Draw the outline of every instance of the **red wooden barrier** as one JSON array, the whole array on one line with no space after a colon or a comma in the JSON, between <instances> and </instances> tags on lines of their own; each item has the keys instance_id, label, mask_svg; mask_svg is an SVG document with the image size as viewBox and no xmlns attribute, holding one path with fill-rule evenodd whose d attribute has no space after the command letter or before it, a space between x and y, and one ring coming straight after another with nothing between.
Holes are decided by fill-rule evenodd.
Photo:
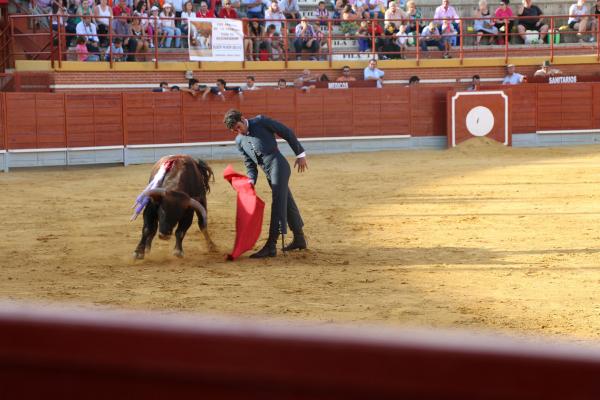
<instances>
[{"instance_id":1,"label":"red wooden barrier","mask_svg":"<svg viewBox=\"0 0 600 400\"><path fill-rule=\"evenodd\" d=\"M174 316L83 311L72 312L3 305L0 309L0 399L74 398L97 399L193 399L338 399L342 400L363 399L600 399L600 350L562 344L517 343L506 338L467 334L340 327L288 327L271 323L193 319Z\"/></svg>"},{"instance_id":2,"label":"red wooden barrier","mask_svg":"<svg viewBox=\"0 0 600 400\"><path fill-rule=\"evenodd\" d=\"M9 149L26 149L228 141L234 138L222 125L223 113L231 107L241 108L247 115L266 114L283 122L296 131L299 137L334 137L408 134L414 136L431 136L444 135L446 131L446 94L450 86L412 86L414 87L358 88L343 90L316 89L306 92L290 89L281 91L268 89L244 93L243 98L233 91L228 92L226 102L210 94L207 100L184 93L115 93L85 94L43 93L5 93L0 118L5 120L0 129L0 147L5 141ZM567 85L531 84L500 88L510 94L512 133L530 133L539 130L582 129L600 128L600 82Z\"/></svg>"},{"instance_id":3,"label":"red wooden barrier","mask_svg":"<svg viewBox=\"0 0 600 400\"><path fill-rule=\"evenodd\" d=\"M4 93L0 93L0 150L5 150L7 147L6 123L6 112L5 108L6 106L6 102Z\"/></svg>"}]
</instances>

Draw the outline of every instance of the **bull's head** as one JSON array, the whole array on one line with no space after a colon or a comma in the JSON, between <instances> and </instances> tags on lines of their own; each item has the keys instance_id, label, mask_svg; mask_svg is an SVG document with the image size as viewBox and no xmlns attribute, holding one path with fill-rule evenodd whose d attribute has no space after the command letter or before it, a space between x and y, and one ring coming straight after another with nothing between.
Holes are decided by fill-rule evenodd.
<instances>
[{"instance_id":1,"label":"bull's head","mask_svg":"<svg viewBox=\"0 0 600 400\"><path fill-rule=\"evenodd\" d=\"M158 210L158 230L159 238L165 240L169 239L175 226L189 209L195 210L202 217L202 225L206 224L206 210L202 204L196 200L191 198L188 194L178 191L167 190L163 188L148 190L145 194L150 197L153 201L159 205Z\"/></svg>"}]
</instances>

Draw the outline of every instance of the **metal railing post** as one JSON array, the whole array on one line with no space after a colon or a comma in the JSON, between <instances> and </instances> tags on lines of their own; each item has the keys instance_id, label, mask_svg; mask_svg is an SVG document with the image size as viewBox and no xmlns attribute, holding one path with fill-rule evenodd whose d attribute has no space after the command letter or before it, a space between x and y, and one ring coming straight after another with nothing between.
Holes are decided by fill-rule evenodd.
<instances>
[{"instance_id":1,"label":"metal railing post","mask_svg":"<svg viewBox=\"0 0 600 400\"><path fill-rule=\"evenodd\" d=\"M328 21L328 39L327 37L328 43L328 54L329 66L331 69L332 65L333 52L332 45L332 36L331 38L332 33L332 29L333 29L331 20L329 18Z\"/></svg>"},{"instance_id":2,"label":"metal railing post","mask_svg":"<svg viewBox=\"0 0 600 400\"><path fill-rule=\"evenodd\" d=\"M459 61L461 65L463 64L464 54L463 46L464 40L463 20L459 18L459 39L458 37L459 43Z\"/></svg>"},{"instance_id":3,"label":"metal railing post","mask_svg":"<svg viewBox=\"0 0 600 400\"><path fill-rule=\"evenodd\" d=\"M113 69L114 65L113 60L112 48L113 36L113 28L112 30L113 24L113 17L110 17L109 21L108 34L108 38L109 44L108 42L108 47L110 51L109 56L109 61L110 69Z\"/></svg>"},{"instance_id":4,"label":"metal railing post","mask_svg":"<svg viewBox=\"0 0 600 400\"><path fill-rule=\"evenodd\" d=\"M505 31L505 64L509 63L508 62L509 41L509 39L512 37L510 36L509 35L509 20L507 19L504 20L505 24L504 23Z\"/></svg>"},{"instance_id":5,"label":"metal railing post","mask_svg":"<svg viewBox=\"0 0 600 400\"><path fill-rule=\"evenodd\" d=\"M49 21L50 27L49 32L50 48L50 52L51 68L54 69L55 65L54 45L53 28L52 30L54 15L50 15L50 19Z\"/></svg>"},{"instance_id":6,"label":"metal railing post","mask_svg":"<svg viewBox=\"0 0 600 400\"><path fill-rule=\"evenodd\" d=\"M288 26L287 19L283 21L284 33L284 50L285 64L285 68L289 67L288 66L288 62L289 56L288 52L289 42L289 30Z\"/></svg>"},{"instance_id":7,"label":"metal railing post","mask_svg":"<svg viewBox=\"0 0 600 400\"><path fill-rule=\"evenodd\" d=\"M550 29L551 35L547 33L547 38L550 42L550 61L552 61L553 63L554 53L554 45L555 35L554 22L554 18L552 15L550 18Z\"/></svg>"},{"instance_id":8,"label":"metal railing post","mask_svg":"<svg viewBox=\"0 0 600 400\"><path fill-rule=\"evenodd\" d=\"M416 28L415 36L416 52L416 65L419 66L420 60L420 25L418 22L415 24Z\"/></svg>"}]
</instances>

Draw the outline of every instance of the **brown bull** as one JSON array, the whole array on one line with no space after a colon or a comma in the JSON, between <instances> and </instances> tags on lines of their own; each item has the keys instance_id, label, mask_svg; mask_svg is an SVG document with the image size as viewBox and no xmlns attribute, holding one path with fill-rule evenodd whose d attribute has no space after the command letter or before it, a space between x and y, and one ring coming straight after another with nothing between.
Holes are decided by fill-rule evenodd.
<instances>
[{"instance_id":1,"label":"brown bull","mask_svg":"<svg viewBox=\"0 0 600 400\"><path fill-rule=\"evenodd\" d=\"M156 187L145 191L143 195L150 198L143 211L144 222L141 239L134 252L134 259L143 259L146 252L150 251L153 238L158 230L159 239L167 240L171 237L173 229L177 226L175 233L176 240L174 254L178 257L183 257L182 241L193 220L194 212L197 216L199 228L202 232L211 251L215 251L215 246L208 233L207 226L207 205L206 196L210 189L209 181L214 177L212 169L201 160L196 160L186 154L162 157L153 167L150 178L151 183L161 168L168 165L167 171Z\"/></svg>"}]
</instances>

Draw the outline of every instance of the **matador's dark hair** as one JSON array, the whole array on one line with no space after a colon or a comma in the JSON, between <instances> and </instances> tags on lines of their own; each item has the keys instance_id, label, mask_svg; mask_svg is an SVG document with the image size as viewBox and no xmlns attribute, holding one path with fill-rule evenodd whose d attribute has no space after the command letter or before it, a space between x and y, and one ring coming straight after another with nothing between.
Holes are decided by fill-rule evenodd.
<instances>
[{"instance_id":1,"label":"matador's dark hair","mask_svg":"<svg viewBox=\"0 0 600 400\"><path fill-rule=\"evenodd\" d=\"M239 110L235 109L230 109L225 113L223 122L227 129L233 129L237 123L242 121L242 114Z\"/></svg>"}]
</instances>

